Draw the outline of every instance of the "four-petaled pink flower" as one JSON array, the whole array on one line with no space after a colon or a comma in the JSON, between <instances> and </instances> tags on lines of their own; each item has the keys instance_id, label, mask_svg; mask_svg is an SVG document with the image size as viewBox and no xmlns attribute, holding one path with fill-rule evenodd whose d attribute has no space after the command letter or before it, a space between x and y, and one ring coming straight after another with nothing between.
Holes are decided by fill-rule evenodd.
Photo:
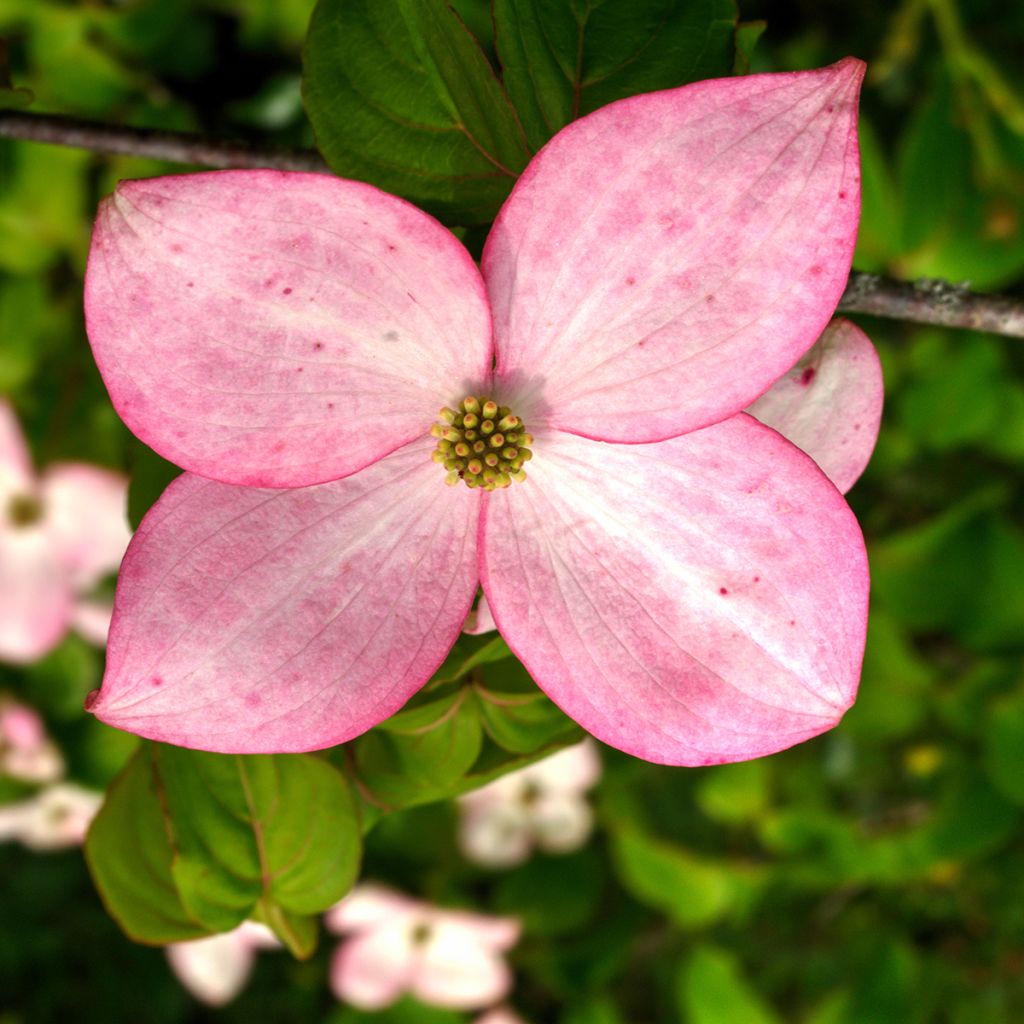
<instances>
[{"instance_id":1,"label":"four-petaled pink flower","mask_svg":"<svg viewBox=\"0 0 1024 1024\"><path fill-rule=\"evenodd\" d=\"M104 576L116 570L131 537L126 514L127 481L119 474L87 464L69 463L51 465L38 480L33 469L31 457L12 407L0 399L0 661L31 662L50 651L72 626L98 646L105 643L111 615L109 603L90 599L88 594Z\"/></svg>"},{"instance_id":2,"label":"four-petaled pink flower","mask_svg":"<svg viewBox=\"0 0 1024 1024\"><path fill-rule=\"evenodd\" d=\"M202 174L123 183L99 213L86 280L87 325L97 361L119 414L145 442L189 471L170 486L137 532L121 573L104 684L90 706L106 722L161 741L225 752L305 751L347 741L392 714L431 676L458 635L480 584L500 631L542 690L602 741L658 763L705 764L766 755L829 729L855 698L865 634L868 576L861 531L838 490L804 452L742 411L785 374L825 330L848 276L860 205L855 102L864 66L850 58L823 70L704 82L614 103L566 127L530 163L494 223L479 269L453 235L417 209L368 185L322 176L259 171ZM877 426L878 377L871 375L842 438L863 437L839 462L862 465Z\"/></svg>"},{"instance_id":3,"label":"four-petaled pink flower","mask_svg":"<svg viewBox=\"0 0 1024 1024\"><path fill-rule=\"evenodd\" d=\"M380 885L362 884L324 917L328 929L348 937L335 952L330 971L330 985L339 999L368 1011L388 1006L407 992L423 1003L455 1009L480 1009L502 1000L511 989L512 975L502 955L517 942L522 928L518 919L492 917L464 911L445 910L414 900Z\"/></svg>"},{"instance_id":4,"label":"four-petaled pink flower","mask_svg":"<svg viewBox=\"0 0 1024 1024\"><path fill-rule=\"evenodd\" d=\"M498 868L509 867L526 861L534 845L549 853L564 853L579 848L587 839L593 826L593 814L584 794L597 783L601 770L601 763L593 741L584 741L519 770L510 773L459 798L460 817L459 836L460 847L467 858L484 866Z\"/></svg>"}]
</instances>

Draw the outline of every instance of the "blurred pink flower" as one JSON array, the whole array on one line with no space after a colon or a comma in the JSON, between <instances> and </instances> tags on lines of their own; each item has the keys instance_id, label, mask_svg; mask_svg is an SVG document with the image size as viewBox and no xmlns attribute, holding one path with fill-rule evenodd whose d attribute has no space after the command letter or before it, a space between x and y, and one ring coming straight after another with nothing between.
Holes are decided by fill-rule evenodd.
<instances>
[{"instance_id":1,"label":"blurred pink flower","mask_svg":"<svg viewBox=\"0 0 1024 1024\"><path fill-rule=\"evenodd\" d=\"M506 1007L496 1007L475 1020L473 1024L527 1024L523 1019Z\"/></svg>"},{"instance_id":2,"label":"blurred pink flower","mask_svg":"<svg viewBox=\"0 0 1024 1024\"><path fill-rule=\"evenodd\" d=\"M125 514L127 482L121 475L95 466L78 463L54 464L39 477L35 476L29 451L11 405L0 399L0 661L31 662L50 651L72 626L97 646L105 644L111 611L109 604L89 600L88 593L106 575L117 569L131 536Z\"/></svg>"},{"instance_id":3,"label":"blurred pink flower","mask_svg":"<svg viewBox=\"0 0 1024 1024\"><path fill-rule=\"evenodd\" d=\"M372 884L362 884L324 917L328 929L348 937L335 952L331 967L331 986L338 998L364 1010L385 1008L407 992L425 1004L454 1009L478 1009L494 1003L507 996L513 980L502 953L516 944L522 927L517 919L492 917L459 910L444 910L409 898L392 890Z\"/></svg>"},{"instance_id":4,"label":"blurred pink flower","mask_svg":"<svg viewBox=\"0 0 1024 1024\"><path fill-rule=\"evenodd\" d=\"M166 947L166 954L172 969L185 988L198 1000L210 1006L219 1007L231 1002L243 989L251 973L257 950L280 948L280 943L267 926L247 920L232 931L186 942L172 944Z\"/></svg>"},{"instance_id":5,"label":"blurred pink flower","mask_svg":"<svg viewBox=\"0 0 1024 1024\"><path fill-rule=\"evenodd\" d=\"M141 439L186 469L149 513L125 558L103 687L90 706L103 721L158 740L222 752L311 750L347 741L394 713L435 671L463 627L479 585L500 632L541 689L603 742L655 762L697 765L750 758L780 750L831 728L855 699L866 628L868 573L862 535L849 507L812 458L745 412L825 334L848 275L860 211L856 103L864 65L850 58L818 71L730 78L621 100L568 125L533 158L494 222L479 269L452 234L412 206L357 181L265 171L208 173L123 183L99 213L86 279L86 314L92 348L117 410ZM844 485L870 451L881 397L878 373L856 374L840 405L807 365L794 386L815 416L841 420L816 447ZM794 420L790 409L758 410L776 424Z\"/></svg>"},{"instance_id":6,"label":"blurred pink flower","mask_svg":"<svg viewBox=\"0 0 1024 1024\"><path fill-rule=\"evenodd\" d=\"M58 748L47 735L43 721L35 710L0 694L0 776L6 775L28 782L38 783L53 782L64 774L64 761Z\"/></svg>"},{"instance_id":7,"label":"blurred pink flower","mask_svg":"<svg viewBox=\"0 0 1024 1024\"><path fill-rule=\"evenodd\" d=\"M102 802L102 794L91 791L72 783L57 783L42 790L29 799L21 802L0 806L0 841L17 840L30 849L41 851L56 850L81 844L91 822Z\"/></svg>"},{"instance_id":8,"label":"blurred pink flower","mask_svg":"<svg viewBox=\"0 0 1024 1024\"><path fill-rule=\"evenodd\" d=\"M601 765L594 742L585 740L536 763L506 775L460 798L459 845L468 859L485 866L497 868L509 867L525 861L535 845L547 853L563 853L576 849L586 841L592 829L593 813L584 795L600 777Z\"/></svg>"}]
</instances>

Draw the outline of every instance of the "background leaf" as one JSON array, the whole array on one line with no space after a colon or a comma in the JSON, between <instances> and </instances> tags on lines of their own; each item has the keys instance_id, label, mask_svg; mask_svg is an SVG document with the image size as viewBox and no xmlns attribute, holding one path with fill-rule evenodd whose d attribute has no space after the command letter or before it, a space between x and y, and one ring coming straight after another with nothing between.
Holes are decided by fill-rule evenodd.
<instances>
[{"instance_id":1,"label":"background leaf","mask_svg":"<svg viewBox=\"0 0 1024 1024\"><path fill-rule=\"evenodd\" d=\"M494 0L497 49L504 72L504 81L526 131L530 146L534 151L572 120L620 98L729 74L733 66L736 7L730 0L536 0Z\"/></svg>"},{"instance_id":2,"label":"background leaf","mask_svg":"<svg viewBox=\"0 0 1024 1024\"><path fill-rule=\"evenodd\" d=\"M337 174L368 181L425 207L450 223L475 224L492 219L529 157L516 114L476 40L443 0L320 0L314 13L304 54L303 95L321 152Z\"/></svg>"}]
</instances>

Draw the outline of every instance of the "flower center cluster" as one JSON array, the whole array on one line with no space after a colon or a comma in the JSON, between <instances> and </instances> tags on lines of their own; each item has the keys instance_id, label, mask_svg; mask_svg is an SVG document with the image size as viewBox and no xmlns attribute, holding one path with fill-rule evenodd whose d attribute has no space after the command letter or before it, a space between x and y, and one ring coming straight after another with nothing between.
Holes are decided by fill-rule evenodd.
<instances>
[{"instance_id":1,"label":"flower center cluster","mask_svg":"<svg viewBox=\"0 0 1024 1024\"><path fill-rule=\"evenodd\" d=\"M42 518L43 508L41 502L33 496L28 494L17 494L10 498L6 512L9 524L16 529L33 525Z\"/></svg>"},{"instance_id":2,"label":"flower center cluster","mask_svg":"<svg viewBox=\"0 0 1024 1024\"><path fill-rule=\"evenodd\" d=\"M447 407L440 409L441 422L432 426L431 435L439 439L431 458L447 470L446 484L453 486L461 480L471 488L479 487L488 491L509 486L513 480L520 481L527 479L522 466L532 458L530 447L534 439L526 430L520 418L512 414L510 409L484 397L467 396L455 410Z\"/></svg>"}]
</instances>

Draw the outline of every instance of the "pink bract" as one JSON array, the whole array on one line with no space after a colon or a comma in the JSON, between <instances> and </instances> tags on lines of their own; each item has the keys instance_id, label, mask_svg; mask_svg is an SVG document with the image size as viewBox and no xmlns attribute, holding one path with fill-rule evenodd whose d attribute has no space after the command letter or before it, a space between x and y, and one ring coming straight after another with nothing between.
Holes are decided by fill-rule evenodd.
<instances>
[{"instance_id":1,"label":"pink bract","mask_svg":"<svg viewBox=\"0 0 1024 1024\"><path fill-rule=\"evenodd\" d=\"M831 728L855 698L865 635L868 575L861 531L838 490L804 451L742 411L791 369L825 331L848 274L860 205L855 103L864 65L852 58L818 71L733 78L622 100L569 125L533 159L496 219L479 272L455 237L415 207L366 185L323 176L260 171L211 173L123 183L99 213L86 280L89 337L116 408L142 439L189 471L171 485L138 530L121 573L104 683L90 708L106 722L158 740L223 752L307 751L349 740L394 712L430 677L456 639L481 585L496 626L543 690L598 738L635 755L670 764L707 764L768 754ZM437 409L486 394L520 415L534 438L527 479L491 492L444 484L445 471L430 460ZM812 453L826 464L837 449L841 487L871 450L881 379L869 372L838 388L839 420L860 417L862 441L840 423ZM784 433L799 415L768 409ZM811 420L832 412L831 403L809 401Z\"/></svg>"},{"instance_id":2,"label":"pink bract","mask_svg":"<svg viewBox=\"0 0 1024 1024\"><path fill-rule=\"evenodd\" d=\"M29 451L12 407L0 399L0 661L30 662L49 652L72 626L97 645L105 643L111 612L110 604L90 599L87 594L107 574L116 570L131 536L126 516L127 480L118 473L83 463L59 463L50 466L37 478Z\"/></svg>"}]
</instances>

